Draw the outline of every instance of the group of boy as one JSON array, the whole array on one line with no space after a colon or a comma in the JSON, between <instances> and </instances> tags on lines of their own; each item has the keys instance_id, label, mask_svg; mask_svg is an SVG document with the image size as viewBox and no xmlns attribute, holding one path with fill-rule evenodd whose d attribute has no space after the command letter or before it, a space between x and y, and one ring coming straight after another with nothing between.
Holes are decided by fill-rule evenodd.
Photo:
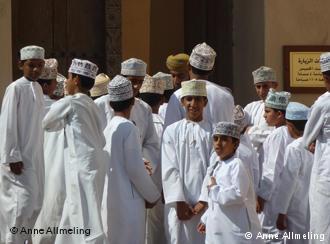
<instances>
[{"instance_id":1,"label":"group of boy","mask_svg":"<svg viewBox=\"0 0 330 244\"><path fill-rule=\"evenodd\" d=\"M320 60L321 71L328 91L317 100L311 110L302 103L290 102L290 92L276 92L278 84L274 70L263 66L252 72L255 88L260 100L249 104L244 108L235 105L231 91L208 80L214 66L216 53L206 42L195 46L190 56L183 54L169 56L166 62L171 74L160 72L152 76L147 75L147 64L140 59L132 58L121 63L121 72L112 79L105 74L98 74L98 66L87 60L73 59L65 83L65 92L56 92L57 80L63 86L63 76L58 75L56 59L44 59L45 53L43 48L36 46L28 46L21 49L20 66L24 76L8 86L2 104L0 123L0 133L3 139L0 144L0 243L130 243L288 243L303 243L307 240L287 240L284 231L305 234L310 231L324 235L325 241L330 241L329 219L322 216L329 210L330 155L329 151L330 125L330 53L322 54ZM65 230L74 228L90 231L72 234L62 233L28 233L22 229L46 229L52 226ZM18 233L12 232L12 227L18 227ZM319 239L315 238L310 242L318 244ZM246 235L249 231L253 236L249 239Z\"/></svg>"}]
</instances>

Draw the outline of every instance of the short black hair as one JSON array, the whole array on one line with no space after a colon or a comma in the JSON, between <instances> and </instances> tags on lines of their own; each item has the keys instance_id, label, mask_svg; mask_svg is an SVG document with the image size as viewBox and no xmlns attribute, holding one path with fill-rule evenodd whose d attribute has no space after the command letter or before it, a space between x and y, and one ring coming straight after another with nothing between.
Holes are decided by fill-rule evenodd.
<instances>
[{"instance_id":1,"label":"short black hair","mask_svg":"<svg viewBox=\"0 0 330 244\"><path fill-rule=\"evenodd\" d=\"M162 95L161 94L151 93L140 93L139 97L151 107L153 107L160 104L162 97Z\"/></svg>"},{"instance_id":2,"label":"short black hair","mask_svg":"<svg viewBox=\"0 0 330 244\"><path fill-rule=\"evenodd\" d=\"M287 121L293 124L296 129L300 132L303 132L305 128L305 126L307 122L307 120L288 120L287 118Z\"/></svg>"},{"instance_id":3,"label":"short black hair","mask_svg":"<svg viewBox=\"0 0 330 244\"><path fill-rule=\"evenodd\" d=\"M129 106L133 105L134 103L134 97L131 98L123 101L110 101L110 105L115 112L120 112L125 110L129 108Z\"/></svg>"},{"instance_id":4,"label":"short black hair","mask_svg":"<svg viewBox=\"0 0 330 244\"><path fill-rule=\"evenodd\" d=\"M168 102L169 101L171 96L174 92L176 90L173 89L169 89L171 90L164 90L164 96L165 102Z\"/></svg>"},{"instance_id":5,"label":"short black hair","mask_svg":"<svg viewBox=\"0 0 330 244\"><path fill-rule=\"evenodd\" d=\"M79 77L81 86L87 90L89 90L93 87L95 83L95 79L93 79L89 77L73 73L72 74L73 78L77 76Z\"/></svg>"},{"instance_id":6,"label":"short black hair","mask_svg":"<svg viewBox=\"0 0 330 244\"><path fill-rule=\"evenodd\" d=\"M330 70L327 71L321 73L324 74L322 75L330 76Z\"/></svg>"},{"instance_id":7,"label":"short black hair","mask_svg":"<svg viewBox=\"0 0 330 244\"><path fill-rule=\"evenodd\" d=\"M274 110L276 112L282 112L285 117L286 114L286 110L278 109L273 108L269 107L270 108Z\"/></svg>"},{"instance_id":8,"label":"short black hair","mask_svg":"<svg viewBox=\"0 0 330 244\"><path fill-rule=\"evenodd\" d=\"M44 84L51 85L52 79L38 79L37 81L40 85L41 86L46 85Z\"/></svg>"},{"instance_id":9,"label":"short black hair","mask_svg":"<svg viewBox=\"0 0 330 244\"><path fill-rule=\"evenodd\" d=\"M196 68L191 65L190 65L192 72L197 75L202 76L208 75L209 76L211 74L212 70L203 70Z\"/></svg>"}]
</instances>

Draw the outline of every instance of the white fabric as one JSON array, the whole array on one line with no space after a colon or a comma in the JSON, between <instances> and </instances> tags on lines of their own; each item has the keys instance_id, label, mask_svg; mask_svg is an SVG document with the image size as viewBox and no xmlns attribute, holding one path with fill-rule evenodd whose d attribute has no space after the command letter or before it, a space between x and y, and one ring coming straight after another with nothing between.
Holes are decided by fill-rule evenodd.
<instances>
[{"instance_id":1,"label":"white fabric","mask_svg":"<svg viewBox=\"0 0 330 244\"><path fill-rule=\"evenodd\" d=\"M44 114L45 116L48 112L51 106L56 100L52 99L47 95L44 94L43 96L44 98L44 104L45 108L44 110Z\"/></svg>"},{"instance_id":2,"label":"white fabric","mask_svg":"<svg viewBox=\"0 0 330 244\"><path fill-rule=\"evenodd\" d=\"M107 143L104 149L111 155L107 166L107 178L103 200L102 212L104 228L109 238L110 243L117 244L123 244L132 243L143 244L145 240L145 201L153 203L159 199L160 194L156 186L152 181L145 168L142 158L141 149L139 145L139 138L138 131L132 122L122 117L114 116L104 131Z\"/></svg>"},{"instance_id":3,"label":"white fabric","mask_svg":"<svg viewBox=\"0 0 330 244\"><path fill-rule=\"evenodd\" d=\"M255 209L256 204L255 199L255 193L253 187L253 182L244 164L239 158L231 157L230 159L223 161L219 161L214 165L212 165L213 170L208 170L213 177L215 177L217 184L210 189L209 193L208 208L202 219L206 226L206 243L210 244L227 243L262 243L262 240L257 240L253 239L249 240L245 238L245 232L251 232L255 238L257 233L261 231L260 224Z\"/></svg>"},{"instance_id":4,"label":"white fabric","mask_svg":"<svg viewBox=\"0 0 330 244\"><path fill-rule=\"evenodd\" d=\"M103 149L105 143L105 139L102 130L102 125L98 109L91 98L84 94L78 93L72 96L67 96L54 103L45 117L43 121L43 126L46 131L59 131L63 128L68 146L68 158L65 158L65 165L66 198L64 203L62 217L58 228L68 229L74 227L86 230L90 228L90 235L77 234L75 235L68 235L62 234L56 236L55 243L107 243L106 237L102 227L101 212L101 205L105 175L106 163L108 158L107 154Z\"/></svg>"},{"instance_id":5,"label":"white fabric","mask_svg":"<svg viewBox=\"0 0 330 244\"><path fill-rule=\"evenodd\" d=\"M308 196L310 195L306 192L310 185L310 179L313 160L313 154L311 153L302 146L302 138L299 138L289 144L285 151L284 164L283 170L279 178L278 193L276 197L276 201L277 213L287 214L287 232L292 232L296 234L306 234L309 230L309 201ZM286 241L286 244L298 244L303 243L307 244L309 240L296 239L291 239Z\"/></svg>"},{"instance_id":6,"label":"white fabric","mask_svg":"<svg viewBox=\"0 0 330 244\"><path fill-rule=\"evenodd\" d=\"M278 212L276 210L276 195L278 191L277 187L279 180L279 176L283 169L284 161L284 155L286 147L294 140L290 135L286 126L282 126L277 128L268 136L263 145L264 155L262 174L260 181L260 186L257 194L266 201L264 205L264 209L261 217L262 221L261 220L263 232L268 233L278 233L276 226L276 221Z\"/></svg>"},{"instance_id":7,"label":"white fabric","mask_svg":"<svg viewBox=\"0 0 330 244\"><path fill-rule=\"evenodd\" d=\"M7 88L2 103L2 107L0 121L0 132L1 136L0 145L0 156L1 160L0 169L0 228L1 242L12 243L23 243L25 239L30 239L30 235L12 235L8 229L14 226L20 229L21 227L32 228L41 207L43 197L44 175L43 146L43 131L41 125L43 116L44 102L41 86L36 82L31 82L23 77L10 84ZM16 162L23 161L24 168L21 175L16 175L11 172L9 168L9 163Z\"/></svg>"},{"instance_id":8,"label":"white fabric","mask_svg":"<svg viewBox=\"0 0 330 244\"><path fill-rule=\"evenodd\" d=\"M153 169L157 168L156 162L158 161L159 153L159 149L158 151L159 145L157 135L153 122L152 113L150 106L146 103L140 99L135 98L135 102L131 111L130 120L134 122L137 127L139 131L140 136L140 140L142 147L142 153L144 158L152 163ZM109 95L105 95L95 100L96 105L100 108L104 123L104 124L108 124L111 120L114 115L114 111L109 104Z\"/></svg>"},{"instance_id":9,"label":"white fabric","mask_svg":"<svg viewBox=\"0 0 330 244\"><path fill-rule=\"evenodd\" d=\"M168 104L169 103L162 103L164 104L160 105L158 113L165 122L165 117Z\"/></svg>"},{"instance_id":10,"label":"white fabric","mask_svg":"<svg viewBox=\"0 0 330 244\"><path fill-rule=\"evenodd\" d=\"M330 243L330 219L326 217L330 210L330 196L329 192L330 186L330 98L321 100L313 106L310 117L306 125L303 138L304 147L307 147L316 139L316 145L310 185L312 186L309 193L310 207L311 213L310 230L314 233L322 233L326 236L324 243ZM310 242L313 243L318 243L316 239Z\"/></svg>"},{"instance_id":11,"label":"white fabric","mask_svg":"<svg viewBox=\"0 0 330 244\"><path fill-rule=\"evenodd\" d=\"M200 234L196 231L196 227L202 214L199 214L186 221L181 221L177 218L176 207L176 202L184 201L193 207L199 201L207 202L207 190L202 191L202 185L209 163L209 159L212 152L212 126L209 122L203 121L197 123L183 119L171 125L165 129L162 142L162 178L165 203L165 230L168 243L178 243L183 244L204 243L204 236Z\"/></svg>"},{"instance_id":12,"label":"white fabric","mask_svg":"<svg viewBox=\"0 0 330 244\"><path fill-rule=\"evenodd\" d=\"M232 117L234 106L234 100L231 94L223 88L209 81L204 81L206 82L206 86L208 102L206 107L204 109L203 115L203 119L211 123L215 124L221 121L232 121ZM165 121L165 128L171 124L184 118L185 118L185 110L183 106L182 108L180 96L181 97L182 88L180 88L172 95L169 101L166 112Z\"/></svg>"}]
</instances>

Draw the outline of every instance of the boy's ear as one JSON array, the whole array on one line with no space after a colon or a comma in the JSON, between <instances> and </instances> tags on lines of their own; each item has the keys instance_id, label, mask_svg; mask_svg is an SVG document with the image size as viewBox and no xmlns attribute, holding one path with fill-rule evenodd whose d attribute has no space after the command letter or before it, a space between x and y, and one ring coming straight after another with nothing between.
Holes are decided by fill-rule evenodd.
<instances>
[{"instance_id":1,"label":"boy's ear","mask_svg":"<svg viewBox=\"0 0 330 244\"><path fill-rule=\"evenodd\" d=\"M19 69L19 70L23 70L24 61L19 60L17 63L17 65Z\"/></svg>"},{"instance_id":2,"label":"boy's ear","mask_svg":"<svg viewBox=\"0 0 330 244\"><path fill-rule=\"evenodd\" d=\"M208 100L206 96L204 100L205 102L204 103L204 107L206 107L208 103Z\"/></svg>"}]
</instances>

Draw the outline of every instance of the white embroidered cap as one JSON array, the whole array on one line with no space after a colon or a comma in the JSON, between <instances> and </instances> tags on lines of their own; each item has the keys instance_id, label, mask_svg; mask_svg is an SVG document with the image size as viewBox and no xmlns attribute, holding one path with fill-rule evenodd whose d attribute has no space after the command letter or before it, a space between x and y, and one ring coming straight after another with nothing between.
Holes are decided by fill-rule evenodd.
<instances>
[{"instance_id":1,"label":"white embroidered cap","mask_svg":"<svg viewBox=\"0 0 330 244\"><path fill-rule=\"evenodd\" d=\"M321 72L325 72L330 70L330 52L325 52L327 53L322 53L320 56L320 64Z\"/></svg>"},{"instance_id":2,"label":"white embroidered cap","mask_svg":"<svg viewBox=\"0 0 330 244\"><path fill-rule=\"evenodd\" d=\"M289 120L307 120L310 109L306 105L296 102L290 102L287 107L286 109L286 113L285 118Z\"/></svg>"},{"instance_id":3,"label":"white embroidered cap","mask_svg":"<svg viewBox=\"0 0 330 244\"><path fill-rule=\"evenodd\" d=\"M96 76L94 85L90 91L91 95L91 97L96 97L104 95L108 93L107 87L110 81L110 79L106 74L102 73L101 73Z\"/></svg>"},{"instance_id":4,"label":"white embroidered cap","mask_svg":"<svg viewBox=\"0 0 330 244\"><path fill-rule=\"evenodd\" d=\"M108 86L108 92L110 97L110 101L116 102L120 101L124 101L129 99L133 97L133 90L132 86L131 81L124 77L120 75L116 75L109 83Z\"/></svg>"},{"instance_id":5,"label":"white embroidered cap","mask_svg":"<svg viewBox=\"0 0 330 244\"><path fill-rule=\"evenodd\" d=\"M190 65L198 69L208 71L212 70L215 62L216 54L216 53L213 48L212 48L204 42L201 44L197 44L192 51L191 56L190 54L189 61Z\"/></svg>"},{"instance_id":6,"label":"white embroidered cap","mask_svg":"<svg viewBox=\"0 0 330 244\"><path fill-rule=\"evenodd\" d=\"M163 80L165 84L164 90L172 90L174 88L172 75L170 74L165 73L161 72L156 73L153 77L155 78L159 78Z\"/></svg>"},{"instance_id":7,"label":"white embroidered cap","mask_svg":"<svg viewBox=\"0 0 330 244\"><path fill-rule=\"evenodd\" d=\"M143 82L141 87L139 91L141 93L149 93L164 94L165 81L160 78L154 77L147 75L146 75Z\"/></svg>"},{"instance_id":8,"label":"white embroidered cap","mask_svg":"<svg viewBox=\"0 0 330 244\"><path fill-rule=\"evenodd\" d=\"M41 74L39 78L39 79L52 80L57 78L57 73L58 63L56 59L52 58L50 59L45 59L45 64Z\"/></svg>"},{"instance_id":9,"label":"white embroidered cap","mask_svg":"<svg viewBox=\"0 0 330 244\"><path fill-rule=\"evenodd\" d=\"M248 125L248 121L249 117L248 113L244 111L244 110L240 105L236 105L233 111L233 117L234 123L240 126L241 130L241 131Z\"/></svg>"},{"instance_id":10,"label":"white embroidered cap","mask_svg":"<svg viewBox=\"0 0 330 244\"><path fill-rule=\"evenodd\" d=\"M271 68L263 66L261 66L256 70L252 72L253 77L254 81L254 85L255 84L262 82L266 82L270 81L273 82L277 82L276 78L276 74L274 70Z\"/></svg>"},{"instance_id":11,"label":"white embroidered cap","mask_svg":"<svg viewBox=\"0 0 330 244\"><path fill-rule=\"evenodd\" d=\"M145 76L146 74L146 72L147 64L143 61L139 59L133 58L131 58L121 63L121 75L128 76Z\"/></svg>"},{"instance_id":12,"label":"white embroidered cap","mask_svg":"<svg viewBox=\"0 0 330 244\"><path fill-rule=\"evenodd\" d=\"M45 52L44 48L38 46L32 45L24 47L20 50L20 60L37 59L44 59L45 53Z\"/></svg>"},{"instance_id":13,"label":"white embroidered cap","mask_svg":"<svg viewBox=\"0 0 330 244\"><path fill-rule=\"evenodd\" d=\"M289 102L290 96L291 98L291 93L283 91L279 92L277 92L273 89L271 87L268 93L265 102L265 107L267 107L282 110L286 110L287 106Z\"/></svg>"},{"instance_id":14,"label":"white embroidered cap","mask_svg":"<svg viewBox=\"0 0 330 244\"><path fill-rule=\"evenodd\" d=\"M87 60L75 59L73 59L70 67L68 72L88 77L94 79L95 79L98 70L98 66L95 64Z\"/></svg>"},{"instance_id":15,"label":"white embroidered cap","mask_svg":"<svg viewBox=\"0 0 330 244\"><path fill-rule=\"evenodd\" d=\"M185 81L181 83L181 98L182 98L186 96L202 96L207 97L206 84L204 80L200 80L194 79L193 80Z\"/></svg>"},{"instance_id":16,"label":"white embroidered cap","mask_svg":"<svg viewBox=\"0 0 330 244\"><path fill-rule=\"evenodd\" d=\"M240 139L240 133L241 131L240 126L234 123L230 122L220 122L218 123L217 123L213 133L213 135L222 135L229 136L235 138Z\"/></svg>"},{"instance_id":17,"label":"white embroidered cap","mask_svg":"<svg viewBox=\"0 0 330 244\"><path fill-rule=\"evenodd\" d=\"M53 94L59 97L63 97L64 95L64 84L66 81L66 76L65 78L62 74L58 73L57 74L57 78L56 76L57 83L55 91L54 90Z\"/></svg>"}]
</instances>

